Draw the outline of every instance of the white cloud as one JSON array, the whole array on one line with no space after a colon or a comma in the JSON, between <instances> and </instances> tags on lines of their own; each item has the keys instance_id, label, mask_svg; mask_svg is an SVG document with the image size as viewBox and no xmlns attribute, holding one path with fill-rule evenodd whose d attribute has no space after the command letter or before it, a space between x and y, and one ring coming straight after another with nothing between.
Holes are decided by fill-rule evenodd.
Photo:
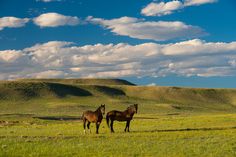
<instances>
[{"instance_id":1,"label":"white cloud","mask_svg":"<svg viewBox=\"0 0 236 157\"><path fill-rule=\"evenodd\" d=\"M236 46L236 42L226 43L220 42L216 42L214 43L210 42L206 43L206 42L199 39L193 39L195 40L191 40L177 43L173 44L170 44L163 49L163 53L166 55L199 55L206 54L210 55L211 54L215 54L225 52L235 52Z\"/></svg>"},{"instance_id":2,"label":"white cloud","mask_svg":"<svg viewBox=\"0 0 236 157\"><path fill-rule=\"evenodd\" d=\"M141 10L141 14L145 15L146 16L160 16L165 15L172 14L174 10L175 11L181 9L184 7L182 3L182 2L174 0L175 1L171 1L166 3L165 2L155 3L153 2L147 5L146 7Z\"/></svg>"},{"instance_id":3,"label":"white cloud","mask_svg":"<svg viewBox=\"0 0 236 157\"><path fill-rule=\"evenodd\" d=\"M134 38L141 39L149 39L157 41L162 41L174 39L187 39L202 36L207 34L199 27L190 25L186 25L185 23L178 21L164 22L166 21L144 21L143 19L139 19L130 17L123 17L115 19L107 20L100 18L94 18L90 16L86 20L92 23L97 24L98 24L110 30L114 33L118 35L127 36Z\"/></svg>"},{"instance_id":4,"label":"white cloud","mask_svg":"<svg viewBox=\"0 0 236 157\"><path fill-rule=\"evenodd\" d=\"M216 0L185 0L182 2L179 0L171 0L173 1L165 2L167 3L163 2L156 3L158 2L152 2L145 7L141 10L141 14L145 15L146 16L161 16L171 14L176 11L184 8L190 6L196 6L205 4L210 3L214 3L218 1Z\"/></svg>"},{"instance_id":5,"label":"white cloud","mask_svg":"<svg viewBox=\"0 0 236 157\"><path fill-rule=\"evenodd\" d=\"M74 26L74 25L78 25L79 23L80 22L78 17L74 16L75 17L70 16L66 16L61 14L55 13L44 13L46 14L41 14L41 15L33 19L34 23L39 26L42 27L55 27L67 25Z\"/></svg>"},{"instance_id":6,"label":"white cloud","mask_svg":"<svg viewBox=\"0 0 236 157\"><path fill-rule=\"evenodd\" d=\"M184 5L187 6L196 6L209 3L214 3L218 1L219 0L185 0Z\"/></svg>"},{"instance_id":7,"label":"white cloud","mask_svg":"<svg viewBox=\"0 0 236 157\"><path fill-rule=\"evenodd\" d=\"M79 67L73 67L69 69L73 72L77 72L81 71L81 68Z\"/></svg>"},{"instance_id":8,"label":"white cloud","mask_svg":"<svg viewBox=\"0 0 236 157\"><path fill-rule=\"evenodd\" d=\"M65 77L66 75L66 73L62 71L52 70L46 70L48 71L44 71L36 73L29 74L28 77L39 78L58 78Z\"/></svg>"},{"instance_id":9,"label":"white cloud","mask_svg":"<svg viewBox=\"0 0 236 157\"><path fill-rule=\"evenodd\" d=\"M3 51L0 51L0 63L1 61L4 62L8 63L16 61L18 58L22 57L22 55L21 51L11 50L7 50Z\"/></svg>"},{"instance_id":10,"label":"white cloud","mask_svg":"<svg viewBox=\"0 0 236 157\"><path fill-rule=\"evenodd\" d=\"M24 52L27 52L30 57L31 55L31 61L35 63L33 64L39 64L46 67L50 68L55 67L62 67L64 63L62 57L64 57L63 54L66 52L63 52L66 47L72 44L71 42L49 41L51 42L49 42L42 44L36 44L36 45L29 48L24 49ZM61 53L62 55L60 58Z\"/></svg>"},{"instance_id":11,"label":"white cloud","mask_svg":"<svg viewBox=\"0 0 236 157\"><path fill-rule=\"evenodd\" d=\"M3 17L1 18L0 19L0 31L4 29L5 28L16 28L25 26L26 23L29 22L30 19L26 18L22 18L10 17Z\"/></svg>"},{"instance_id":12,"label":"white cloud","mask_svg":"<svg viewBox=\"0 0 236 157\"><path fill-rule=\"evenodd\" d=\"M173 74L187 76L200 76L204 77L217 76L223 76L236 75L235 63L236 57L236 42L225 43L223 42L207 42L197 39L192 40L170 44L145 43L141 44L133 45L123 43L115 44L101 44L77 46L73 43L67 42L53 41L46 43L40 44L21 50L10 50L0 51L0 66L5 68L0 68L0 78L5 79L10 79L26 77L42 78L51 77L49 78L63 77L117 77L132 76L141 77L146 76L155 77L159 77Z\"/></svg>"},{"instance_id":13,"label":"white cloud","mask_svg":"<svg viewBox=\"0 0 236 157\"><path fill-rule=\"evenodd\" d=\"M201 69L197 69L196 74L197 72L197 76L206 77L221 76L230 76L235 75L235 71L236 73L235 69L234 69L230 67L211 67L213 68Z\"/></svg>"},{"instance_id":14,"label":"white cloud","mask_svg":"<svg viewBox=\"0 0 236 157\"><path fill-rule=\"evenodd\" d=\"M99 78L106 77L112 77L112 78L116 77L127 76L131 76L136 74L136 71L132 69L120 69L122 70L117 70L107 71L99 72L88 74L87 78L88 76L88 78L101 77Z\"/></svg>"},{"instance_id":15,"label":"white cloud","mask_svg":"<svg viewBox=\"0 0 236 157\"><path fill-rule=\"evenodd\" d=\"M229 60L228 63L234 67L236 67L236 60Z\"/></svg>"},{"instance_id":16,"label":"white cloud","mask_svg":"<svg viewBox=\"0 0 236 157\"><path fill-rule=\"evenodd\" d=\"M151 83L146 86L156 86L156 83Z\"/></svg>"}]
</instances>

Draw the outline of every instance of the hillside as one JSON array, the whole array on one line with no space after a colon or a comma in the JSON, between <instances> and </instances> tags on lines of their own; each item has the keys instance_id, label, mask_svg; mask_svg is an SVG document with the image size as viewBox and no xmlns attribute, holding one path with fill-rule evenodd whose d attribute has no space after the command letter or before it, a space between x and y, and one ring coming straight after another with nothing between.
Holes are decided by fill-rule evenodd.
<instances>
[{"instance_id":1,"label":"hillside","mask_svg":"<svg viewBox=\"0 0 236 157\"><path fill-rule=\"evenodd\" d=\"M210 89L190 88L168 87L162 87L154 86L150 87L146 86L136 86L124 80L94 79L40 79L32 80L7 81L0 81L0 104L3 112L11 113L14 112L21 113L25 112L30 113L55 113L76 114L85 108L90 108L92 109L99 104L104 103L108 105L108 109L114 108L121 109L125 109L124 105L128 105L134 103L139 103L141 108L142 113L164 112L168 113L185 112L236 112L236 89Z\"/></svg>"},{"instance_id":2,"label":"hillside","mask_svg":"<svg viewBox=\"0 0 236 157\"><path fill-rule=\"evenodd\" d=\"M119 79L98 79L86 78L83 78L79 79L20 79L16 81L27 82L47 82L62 83L66 84L81 85L136 85L132 83L125 80Z\"/></svg>"}]
</instances>

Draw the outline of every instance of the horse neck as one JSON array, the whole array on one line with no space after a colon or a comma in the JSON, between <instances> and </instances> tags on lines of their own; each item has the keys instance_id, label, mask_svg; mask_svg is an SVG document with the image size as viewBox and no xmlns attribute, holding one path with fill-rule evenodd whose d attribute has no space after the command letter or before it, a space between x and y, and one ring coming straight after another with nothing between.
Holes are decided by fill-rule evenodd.
<instances>
[{"instance_id":1,"label":"horse neck","mask_svg":"<svg viewBox=\"0 0 236 157\"><path fill-rule=\"evenodd\" d=\"M97 113L101 113L100 107L94 112Z\"/></svg>"},{"instance_id":2,"label":"horse neck","mask_svg":"<svg viewBox=\"0 0 236 157\"><path fill-rule=\"evenodd\" d=\"M129 109L128 109L123 112L125 112L130 115L133 116L135 112L133 111L129 111Z\"/></svg>"},{"instance_id":3,"label":"horse neck","mask_svg":"<svg viewBox=\"0 0 236 157\"><path fill-rule=\"evenodd\" d=\"M131 112L130 114L132 117L135 113L136 112Z\"/></svg>"}]
</instances>

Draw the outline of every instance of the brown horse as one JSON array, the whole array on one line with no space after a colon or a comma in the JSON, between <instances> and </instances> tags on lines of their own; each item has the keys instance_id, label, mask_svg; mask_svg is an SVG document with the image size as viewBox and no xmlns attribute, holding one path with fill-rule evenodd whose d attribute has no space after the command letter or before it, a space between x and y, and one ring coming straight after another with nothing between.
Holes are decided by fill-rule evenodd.
<instances>
[{"instance_id":1,"label":"brown horse","mask_svg":"<svg viewBox=\"0 0 236 157\"><path fill-rule=\"evenodd\" d=\"M103 117L103 116L105 113L105 104L97 108L97 110L93 112L93 111L88 110L88 111L83 112L82 119L83 121L84 133L86 133L86 122L88 122L87 125L88 130L91 132L90 127L90 123L96 123L96 134L98 134L99 127L102 121Z\"/></svg>"},{"instance_id":2,"label":"brown horse","mask_svg":"<svg viewBox=\"0 0 236 157\"><path fill-rule=\"evenodd\" d=\"M113 110L107 113L106 118L107 124L109 128L109 120L111 121L110 124L111 133L112 132L114 132L113 125L113 123L115 120L120 121L126 121L126 126L124 131L126 132L126 129L129 133L130 121L132 120L134 113L137 113L138 108L138 104L136 104L129 106L125 111L121 112L122 111Z\"/></svg>"}]
</instances>

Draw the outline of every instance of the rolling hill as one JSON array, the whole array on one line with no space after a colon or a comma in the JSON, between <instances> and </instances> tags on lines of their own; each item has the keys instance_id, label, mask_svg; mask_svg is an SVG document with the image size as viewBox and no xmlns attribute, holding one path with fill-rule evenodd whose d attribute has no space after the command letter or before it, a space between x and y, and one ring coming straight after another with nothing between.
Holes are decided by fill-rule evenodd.
<instances>
[{"instance_id":1,"label":"rolling hill","mask_svg":"<svg viewBox=\"0 0 236 157\"><path fill-rule=\"evenodd\" d=\"M77 85L79 84L80 85L136 85L132 83L125 80L119 79L100 79L84 78L80 78L78 79L20 79L16 81L29 82L46 82L61 83Z\"/></svg>"},{"instance_id":2,"label":"rolling hill","mask_svg":"<svg viewBox=\"0 0 236 157\"><path fill-rule=\"evenodd\" d=\"M0 81L0 104L2 108L2 112L20 112L35 113L41 111L42 113L46 112L61 113L69 114L78 112L85 108L92 108L101 103L109 104L108 109L114 108L123 109L125 104L126 105L133 103L139 103L142 109L141 113L166 112L170 113L179 112L236 112L236 89L212 89L190 88L171 87L147 86L137 86L127 81L118 79L26 79L22 80L10 81Z\"/></svg>"}]
</instances>

